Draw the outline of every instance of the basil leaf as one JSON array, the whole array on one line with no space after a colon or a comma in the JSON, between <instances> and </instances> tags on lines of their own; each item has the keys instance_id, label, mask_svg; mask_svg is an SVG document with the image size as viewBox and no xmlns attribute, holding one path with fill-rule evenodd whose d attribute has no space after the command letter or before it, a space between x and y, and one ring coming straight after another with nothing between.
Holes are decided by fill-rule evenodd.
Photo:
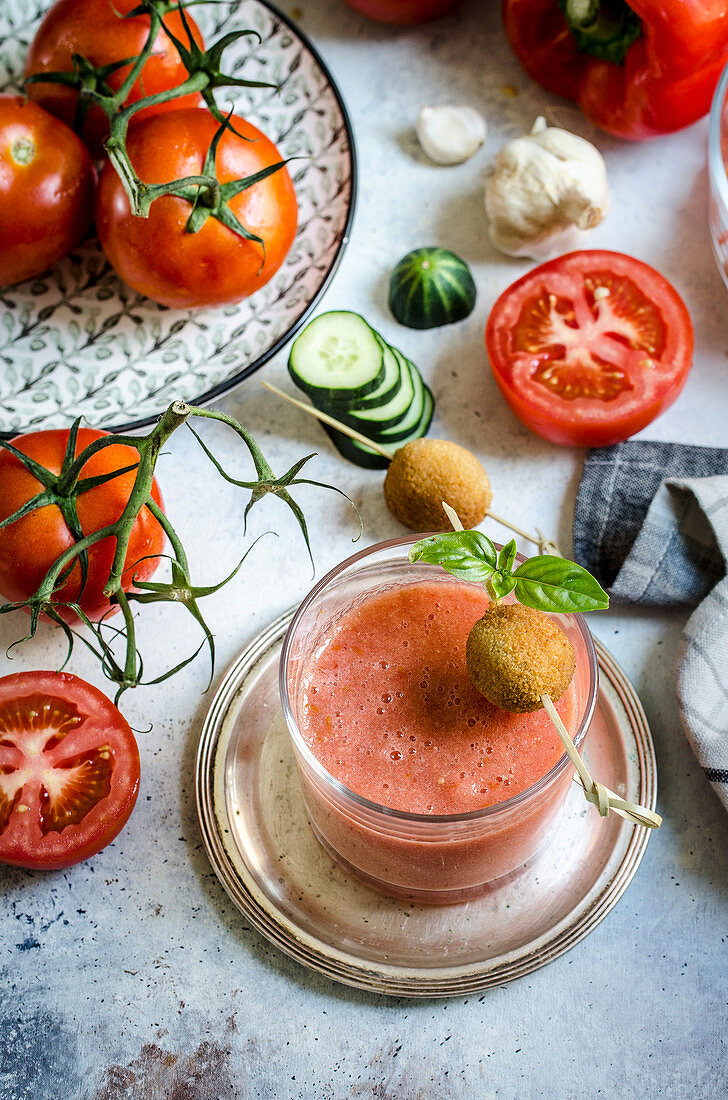
<instances>
[{"instance_id":1,"label":"basil leaf","mask_svg":"<svg viewBox=\"0 0 728 1100\"><path fill-rule=\"evenodd\" d=\"M477 583L483 583L491 577L497 565L497 553L491 540L478 531L466 530L435 535L419 541L412 546L409 553L409 560L413 563L420 561L441 566L448 572L460 579Z\"/></svg>"},{"instance_id":2,"label":"basil leaf","mask_svg":"<svg viewBox=\"0 0 728 1100\"><path fill-rule=\"evenodd\" d=\"M511 539L501 550L498 555L497 565L498 571L504 574L511 574L517 551L515 539Z\"/></svg>"},{"instance_id":3,"label":"basil leaf","mask_svg":"<svg viewBox=\"0 0 728 1100\"><path fill-rule=\"evenodd\" d=\"M516 580L511 574L502 574L499 569L493 574L488 583L489 593L497 599L500 599L510 594L516 587Z\"/></svg>"},{"instance_id":4,"label":"basil leaf","mask_svg":"<svg viewBox=\"0 0 728 1100\"><path fill-rule=\"evenodd\" d=\"M582 612L603 609L609 607L609 597L587 570L568 560L550 555L541 555L529 559L518 567L514 575L516 581L515 594L520 603L538 610L561 613Z\"/></svg>"}]
</instances>

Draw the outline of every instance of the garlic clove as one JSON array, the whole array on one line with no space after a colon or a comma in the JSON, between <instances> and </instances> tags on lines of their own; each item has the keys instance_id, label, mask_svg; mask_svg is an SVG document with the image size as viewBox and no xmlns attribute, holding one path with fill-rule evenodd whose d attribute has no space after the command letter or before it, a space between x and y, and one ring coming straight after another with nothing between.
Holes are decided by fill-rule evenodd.
<instances>
[{"instance_id":1,"label":"garlic clove","mask_svg":"<svg viewBox=\"0 0 728 1100\"><path fill-rule=\"evenodd\" d=\"M508 142L497 155L493 173L486 187L485 202L491 240L499 250L507 254L545 260L576 247L583 247L587 231L600 223L609 211L610 197L605 163L597 149L585 139L557 127L548 127L543 118L538 118L530 134Z\"/></svg>"},{"instance_id":2,"label":"garlic clove","mask_svg":"<svg viewBox=\"0 0 728 1100\"><path fill-rule=\"evenodd\" d=\"M433 107L423 106L419 114L416 127L417 137L424 151L429 158L440 165L452 165L464 162L472 156L486 139L487 129L485 121L478 111L468 106L443 106Z\"/></svg>"}]
</instances>

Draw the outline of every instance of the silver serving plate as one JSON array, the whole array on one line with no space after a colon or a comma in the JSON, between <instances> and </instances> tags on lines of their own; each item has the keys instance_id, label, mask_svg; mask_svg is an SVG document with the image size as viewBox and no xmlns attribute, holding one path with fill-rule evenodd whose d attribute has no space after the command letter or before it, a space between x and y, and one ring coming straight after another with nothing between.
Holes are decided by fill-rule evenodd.
<instances>
[{"instance_id":1,"label":"silver serving plate","mask_svg":"<svg viewBox=\"0 0 728 1100\"><path fill-rule=\"evenodd\" d=\"M196 799L203 840L213 868L239 911L273 944L304 965L341 983L390 995L436 997L473 993L524 975L558 957L587 935L617 902L638 869L650 832L613 815L602 820L575 783L546 846L521 870L495 882L476 900L449 906L423 905L382 896L349 877L319 846L308 823L278 695L278 662L282 639L293 612L287 612L258 635L229 668L212 703L202 729L196 764ZM607 651L597 642L600 676L599 700L583 757L594 776L627 799L655 808L657 770L649 727L635 691Z\"/></svg>"}]
</instances>

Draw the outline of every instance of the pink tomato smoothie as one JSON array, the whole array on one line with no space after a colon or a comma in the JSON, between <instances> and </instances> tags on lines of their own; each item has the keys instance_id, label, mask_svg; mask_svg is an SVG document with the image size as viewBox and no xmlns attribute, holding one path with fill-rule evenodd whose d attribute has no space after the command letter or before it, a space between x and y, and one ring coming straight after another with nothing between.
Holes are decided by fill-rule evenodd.
<instances>
[{"instance_id":1,"label":"pink tomato smoothie","mask_svg":"<svg viewBox=\"0 0 728 1100\"><path fill-rule=\"evenodd\" d=\"M563 754L561 743L544 710L514 715L494 707L473 687L467 672L465 654L468 632L490 605L484 588L468 583L425 581L380 591L349 610L317 654L304 683L302 734L312 751L327 771L351 790L386 807L422 814L460 814L490 806L521 792L545 775ZM556 706L568 729L572 728L575 714L574 691L572 686Z\"/></svg>"}]
</instances>

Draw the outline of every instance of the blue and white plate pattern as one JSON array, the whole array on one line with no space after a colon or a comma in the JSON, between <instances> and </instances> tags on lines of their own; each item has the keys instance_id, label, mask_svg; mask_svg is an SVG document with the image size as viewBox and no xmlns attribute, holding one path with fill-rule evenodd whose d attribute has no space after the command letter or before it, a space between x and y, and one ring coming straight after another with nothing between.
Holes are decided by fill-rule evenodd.
<instances>
[{"instance_id":1,"label":"blue and white plate pattern","mask_svg":"<svg viewBox=\"0 0 728 1100\"><path fill-rule=\"evenodd\" d=\"M0 290L0 436L31 429L64 426L80 415L95 427L135 428L151 421L175 398L203 404L226 392L256 370L290 339L325 289L345 246L353 213L356 168L353 138L343 102L324 64L298 30L263 0L236 0L195 7L194 14L208 43L234 28L251 28L261 37L240 39L225 54L226 72L243 72L246 78L280 84L280 90L240 89L218 92L221 107L234 98L237 113L249 118L277 144L284 157L300 157L290 166L299 205L299 228L288 258L270 282L242 303L212 310L180 311L161 306L127 288L109 267L93 236L43 276ZM48 0L5 0L0 8L0 90L18 91L26 53Z\"/></svg>"}]
</instances>

